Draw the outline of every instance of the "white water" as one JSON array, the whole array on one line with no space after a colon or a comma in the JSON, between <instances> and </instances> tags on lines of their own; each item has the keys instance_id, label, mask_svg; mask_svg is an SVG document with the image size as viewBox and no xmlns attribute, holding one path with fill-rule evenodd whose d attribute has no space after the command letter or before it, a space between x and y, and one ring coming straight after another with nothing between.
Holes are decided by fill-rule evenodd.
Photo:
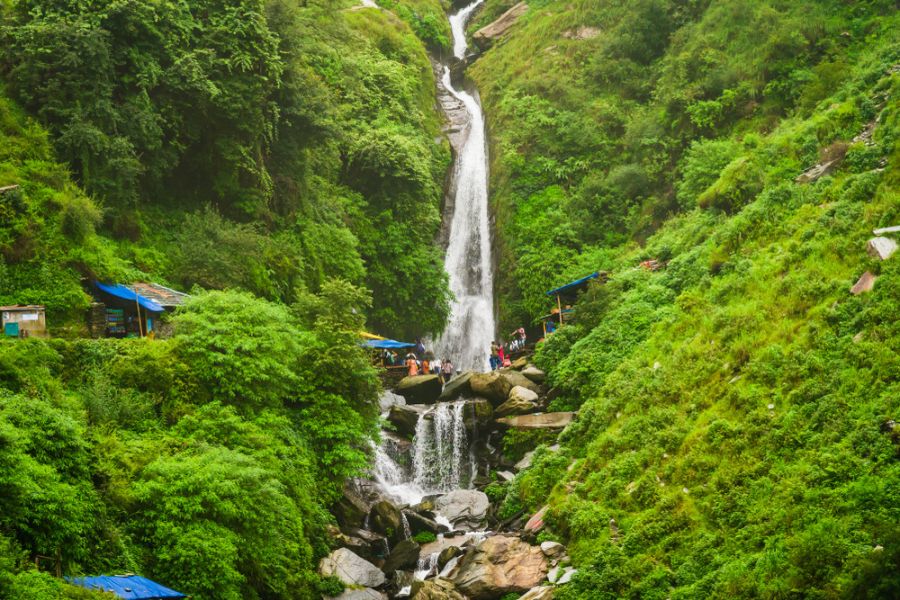
<instances>
[{"instance_id":1,"label":"white water","mask_svg":"<svg viewBox=\"0 0 900 600\"><path fill-rule=\"evenodd\" d=\"M449 68L445 65L442 80L445 89L465 107L468 122L455 166L456 193L445 264L454 298L447 330L435 343L436 353L442 357L449 357L460 370L484 371L488 369L489 350L496 328L494 316L493 281L488 205L487 149L484 119L479 100L464 90L454 88ZM450 17L454 40L454 56L459 59L464 58L467 48L465 25L473 12L484 0L478 0Z\"/></svg>"}]
</instances>

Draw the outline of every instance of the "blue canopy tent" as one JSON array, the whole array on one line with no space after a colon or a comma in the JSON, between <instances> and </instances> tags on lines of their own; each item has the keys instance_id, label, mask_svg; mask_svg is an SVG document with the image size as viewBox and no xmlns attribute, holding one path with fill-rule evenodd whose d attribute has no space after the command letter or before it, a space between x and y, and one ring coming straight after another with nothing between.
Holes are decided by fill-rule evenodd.
<instances>
[{"instance_id":1,"label":"blue canopy tent","mask_svg":"<svg viewBox=\"0 0 900 600\"><path fill-rule=\"evenodd\" d=\"M122 285L116 284L104 284L99 282L95 282L95 286L100 290L114 297L134 303L135 302L147 311L158 313L164 312L164 307L157 303L136 293L132 290Z\"/></svg>"},{"instance_id":2,"label":"blue canopy tent","mask_svg":"<svg viewBox=\"0 0 900 600\"><path fill-rule=\"evenodd\" d=\"M563 307L562 299L565 298L574 302L578 292L586 288L593 281L605 282L608 277L607 273L598 271L546 292L546 296L555 296L557 300L557 307L556 312L541 318L544 326L544 336L553 331L555 327L548 328L548 323L557 317L559 326L564 323L564 315L571 314L573 310L569 307Z\"/></svg>"},{"instance_id":3,"label":"blue canopy tent","mask_svg":"<svg viewBox=\"0 0 900 600\"><path fill-rule=\"evenodd\" d=\"M134 335L143 336L153 331L154 319L159 317L166 309L157 302L137 293L124 285L95 282L94 286L103 294L102 299L106 305L106 335L114 337L126 337Z\"/></svg>"},{"instance_id":4,"label":"blue canopy tent","mask_svg":"<svg viewBox=\"0 0 900 600\"><path fill-rule=\"evenodd\" d=\"M591 274L576 280L554 289L546 292L546 295L551 296L562 296L572 294L576 292L581 288L586 287L589 282L601 278L601 272L595 272Z\"/></svg>"},{"instance_id":5,"label":"blue canopy tent","mask_svg":"<svg viewBox=\"0 0 900 600\"><path fill-rule=\"evenodd\" d=\"M399 349L414 348L416 344L400 342L393 340L386 339L384 340L366 340L362 345L368 348L379 350L392 349Z\"/></svg>"},{"instance_id":6,"label":"blue canopy tent","mask_svg":"<svg viewBox=\"0 0 900 600\"><path fill-rule=\"evenodd\" d=\"M140 576L134 575L117 576L73 577L65 577L69 583L92 590L110 592L125 600L158 600L176 598L187 598L188 596Z\"/></svg>"}]
</instances>

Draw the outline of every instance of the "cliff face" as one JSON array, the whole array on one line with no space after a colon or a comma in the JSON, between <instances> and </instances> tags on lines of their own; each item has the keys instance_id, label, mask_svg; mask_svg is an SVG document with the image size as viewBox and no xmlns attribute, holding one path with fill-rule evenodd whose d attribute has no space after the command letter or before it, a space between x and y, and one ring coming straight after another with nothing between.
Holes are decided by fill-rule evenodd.
<instances>
[{"instance_id":1,"label":"cliff face","mask_svg":"<svg viewBox=\"0 0 900 600\"><path fill-rule=\"evenodd\" d=\"M501 317L507 330L548 312L544 291L597 270L610 271L610 281L587 292L576 305L576 320L545 341L537 356L558 396L549 409L580 411L561 439L573 462L540 460L506 487L505 513L538 509L550 499L546 518L553 535L568 544L579 573L559 595L564 598L641 597L767 597L794 591L848 597L890 595L897 586L889 540L897 539L900 496L889 482L895 479L898 346L898 259L867 252L878 229L900 224L897 160L899 52L890 2L851 7L831 3L629 2L537 2L469 69L481 91L492 137L492 198L497 224ZM489 1L473 32L496 19L511 3Z\"/></svg>"}]
</instances>

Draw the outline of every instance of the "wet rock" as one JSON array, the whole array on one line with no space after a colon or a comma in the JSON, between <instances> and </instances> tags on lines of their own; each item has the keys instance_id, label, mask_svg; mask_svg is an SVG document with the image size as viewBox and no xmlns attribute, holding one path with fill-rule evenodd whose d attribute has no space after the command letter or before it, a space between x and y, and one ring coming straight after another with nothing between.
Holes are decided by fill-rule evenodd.
<instances>
[{"instance_id":1,"label":"wet rock","mask_svg":"<svg viewBox=\"0 0 900 600\"><path fill-rule=\"evenodd\" d=\"M482 430L490 425L494 417L494 408L490 401L483 398L477 398L466 401L466 406L463 413L463 421L466 428L470 433L480 430Z\"/></svg>"},{"instance_id":2,"label":"wet rock","mask_svg":"<svg viewBox=\"0 0 900 600\"><path fill-rule=\"evenodd\" d=\"M424 582L419 586L412 600L467 600L464 596L458 592L452 582L441 578L436 578Z\"/></svg>"},{"instance_id":3,"label":"wet rock","mask_svg":"<svg viewBox=\"0 0 900 600\"><path fill-rule=\"evenodd\" d=\"M541 386L527 377L521 372L508 369L503 369L499 371L507 380L513 388L517 386L523 387L537 394L541 393Z\"/></svg>"},{"instance_id":4,"label":"wet rock","mask_svg":"<svg viewBox=\"0 0 900 600\"><path fill-rule=\"evenodd\" d=\"M404 539L395 545L382 568L385 573L390 573L394 571L409 569L414 569L418 562L420 555L420 545L411 539Z\"/></svg>"},{"instance_id":5,"label":"wet rock","mask_svg":"<svg viewBox=\"0 0 900 600\"><path fill-rule=\"evenodd\" d=\"M415 576L413 571L395 571L389 576L390 584L387 590L390 597L409 597L409 591L405 592L403 596L400 596L400 591L406 588L411 589L415 582Z\"/></svg>"},{"instance_id":6,"label":"wet rock","mask_svg":"<svg viewBox=\"0 0 900 600\"><path fill-rule=\"evenodd\" d=\"M467 490L459 489L442 496L435 501L435 510L449 521L455 527L461 527L473 530L478 530L484 525L490 505L488 497L482 492L475 490Z\"/></svg>"},{"instance_id":7,"label":"wet rock","mask_svg":"<svg viewBox=\"0 0 900 600\"><path fill-rule=\"evenodd\" d=\"M326 600L387 600L387 595L371 588L366 588L364 589L348 589L338 596L332 597L327 597Z\"/></svg>"},{"instance_id":8,"label":"wet rock","mask_svg":"<svg viewBox=\"0 0 900 600\"><path fill-rule=\"evenodd\" d=\"M339 548L320 561L319 572L324 576L336 576L347 586L379 587L385 583L385 576L379 568L345 548Z\"/></svg>"},{"instance_id":9,"label":"wet rock","mask_svg":"<svg viewBox=\"0 0 900 600\"><path fill-rule=\"evenodd\" d=\"M449 561L456 557L461 555L462 551L460 547L456 546L449 546L440 552L438 558L438 568L443 569Z\"/></svg>"},{"instance_id":10,"label":"wet rock","mask_svg":"<svg viewBox=\"0 0 900 600\"><path fill-rule=\"evenodd\" d=\"M573 421L576 413L572 412L556 412L554 413L548 413L529 415L516 416L497 419L497 423L516 429L526 430L539 429L562 429Z\"/></svg>"},{"instance_id":11,"label":"wet rock","mask_svg":"<svg viewBox=\"0 0 900 600\"><path fill-rule=\"evenodd\" d=\"M505 34L528 9L528 5L524 2L519 2L500 16L495 21L479 30L474 34L473 39L478 46L485 47L498 38Z\"/></svg>"},{"instance_id":12,"label":"wet rock","mask_svg":"<svg viewBox=\"0 0 900 600\"><path fill-rule=\"evenodd\" d=\"M850 290L851 294L858 295L871 291L874 287L875 282L877 278L875 275L868 271L866 271L859 279L856 283Z\"/></svg>"},{"instance_id":13,"label":"wet rock","mask_svg":"<svg viewBox=\"0 0 900 600\"><path fill-rule=\"evenodd\" d=\"M413 534L423 532L427 532L435 534L448 532L448 528L435 522L433 519L419 513L411 511L403 511L409 524Z\"/></svg>"},{"instance_id":14,"label":"wet rock","mask_svg":"<svg viewBox=\"0 0 900 600\"><path fill-rule=\"evenodd\" d=\"M554 588L547 586L542 587L535 587L530 590L524 595L519 598L519 600L553 600L554 594Z\"/></svg>"},{"instance_id":15,"label":"wet rock","mask_svg":"<svg viewBox=\"0 0 900 600\"><path fill-rule=\"evenodd\" d=\"M525 592L539 585L547 575L548 569L547 559L538 547L531 545L516 537L498 535L486 538L463 556L459 563L459 569L452 579L459 591L475 600L486 600L496 598L508 593L520 593Z\"/></svg>"},{"instance_id":16,"label":"wet rock","mask_svg":"<svg viewBox=\"0 0 900 600\"><path fill-rule=\"evenodd\" d=\"M350 550L359 556L374 563L383 560L387 554L388 542L386 538L364 529L349 529L343 532L339 531L334 532L330 532L332 540L338 545Z\"/></svg>"},{"instance_id":17,"label":"wet rock","mask_svg":"<svg viewBox=\"0 0 900 600\"><path fill-rule=\"evenodd\" d=\"M381 500L373 505L369 513L370 529L386 537L392 542L399 542L403 536L403 529L401 512L395 505L386 500Z\"/></svg>"},{"instance_id":18,"label":"wet rock","mask_svg":"<svg viewBox=\"0 0 900 600\"><path fill-rule=\"evenodd\" d=\"M546 505L528 519L523 529L529 533L536 533L543 529L544 525L544 518L549 508Z\"/></svg>"},{"instance_id":19,"label":"wet rock","mask_svg":"<svg viewBox=\"0 0 900 600\"><path fill-rule=\"evenodd\" d=\"M543 371L532 365L530 365L521 372L526 377L532 381L537 384L541 384L545 381L546 377L546 373Z\"/></svg>"},{"instance_id":20,"label":"wet rock","mask_svg":"<svg viewBox=\"0 0 900 600\"><path fill-rule=\"evenodd\" d=\"M520 371L528 366L528 357L522 356L511 363L511 368Z\"/></svg>"},{"instance_id":21,"label":"wet rock","mask_svg":"<svg viewBox=\"0 0 900 600\"><path fill-rule=\"evenodd\" d=\"M413 377L407 377L403 378L393 392L401 396L410 404L434 404L441 395L443 386L440 378L436 375L421 375Z\"/></svg>"},{"instance_id":22,"label":"wet rock","mask_svg":"<svg viewBox=\"0 0 900 600\"><path fill-rule=\"evenodd\" d=\"M562 557L566 553L566 549L564 545L558 542L550 541L546 541L540 544L541 551L550 559L557 559Z\"/></svg>"},{"instance_id":23,"label":"wet rock","mask_svg":"<svg viewBox=\"0 0 900 600\"><path fill-rule=\"evenodd\" d=\"M884 237L877 237L869 240L867 246L868 252L872 257L883 261L889 259L896 251L898 247L897 243L892 239Z\"/></svg>"},{"instance_id":24,"label":"wet rock","mask_svg":"<svg viewBox=\"0 0 900 600\"><path fill-rule=\"evenodd\" d=\"M341 527L354 529L361 528L364 520L369 510L369 503L365 500L360 491L348 482L344 485L342 498L332 507L332 511Z\"/></svg>"},{"instance_id":25,"label":"wet rock","mask_svg":"<svg viewBox=\"0 0 900 600\"><path fill-rule=\"evenodd\" d=\"M445 385L439 397L439 401L452 401L461 398L467 398L472 396L473 392L470 383L470 379L474 373L469 370L453 378Z\"/></svg>"},{"instance_id":26,"label":"wet rock","mask_svg":"<svg viewBox=\"0 0 900 600\"><path fill-rule=\"evenodd\" d=\"M472 390L476 395L484 397L491 401L495 406L505 402L512 387L509 381L500 373L496 371L488 373L478 373L473 375L470 379L470 383Z\"/></svg>"},{"instance_id":27,"label":"wet rock","mask_svg":"<svg viewBox=\"0 0 900 600\"><path fill-rule=\"evenodd\" d=\"M394 425L398 433L411 438L415 433L416 427L419 417L427 410L424 406L410 405L393 405L390 409L387 420Z\"/></svg>"},{"instance_id":28,"label":"wet rock","mask_svg":"<svg viewBox=\"0 0 900 600\"><path fill-rule=\"evenodd\" d=\"M534 392L520 386L515 386L510 392L508 399L498 407L494 414L498 417L504 417L512 415L521 415L528 414L536 410L536 403L538 399L538 395Z\"/></svg>"}]
</instances>

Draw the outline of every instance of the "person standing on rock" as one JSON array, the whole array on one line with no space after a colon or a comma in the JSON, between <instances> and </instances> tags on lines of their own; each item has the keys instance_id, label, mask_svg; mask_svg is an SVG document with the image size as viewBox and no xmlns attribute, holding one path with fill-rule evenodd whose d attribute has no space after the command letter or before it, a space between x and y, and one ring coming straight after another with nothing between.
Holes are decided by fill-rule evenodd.
<instances>
[{"instance_id":1,"label":"person standing on rock","mask_svg":"<svg viewBox=\"0 0 900 600\"><path fill-rule=\"evenodd\" d=\"M447 384L453 376L454 367L450 359L445 357L445 358L442 362L442 380L444 384Z\"/></svg>"},{"instance_id":2,"label":"person standing on rock","mask_svg":"<svg viewBox=\"0 0 900 600\"><path fill-rule=\"evenodd\" d=\"M499 356L498 352L499 348L497 342L491 342L491 349L490 364L491 370L497 370L499 363Z\"/></svg>"},{"instance_id":3,"label":"person standing on rock","mask_svg":"<svg viewBox=\"0 0 900 600\"><path fill-rule=\"evenodd\" d=\"M411 353L406 356L406 363L408 370L408 376L413 377L418 376L418 364L415 356Z\"/></svg>"},{"instance_id":4,"label":"person standing on rock","mask_svg":"<svg viewBox=\"0 0 900 600\"><path fill-rule=\"evenodd\" d=\"M442 361L436 357L431 360L431 373L439 376L441 375Z\"/></svg>"}]
</instances>

